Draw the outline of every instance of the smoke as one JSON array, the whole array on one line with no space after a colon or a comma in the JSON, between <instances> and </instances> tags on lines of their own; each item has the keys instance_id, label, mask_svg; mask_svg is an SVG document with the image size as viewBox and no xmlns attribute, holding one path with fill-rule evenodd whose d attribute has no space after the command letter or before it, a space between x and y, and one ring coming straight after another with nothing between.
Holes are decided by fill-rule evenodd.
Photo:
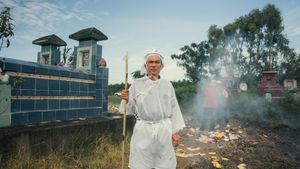
<instances>
[{"instance_id":1,"label":"smoke","mask_svg":"<svg viewBox=\"0 0 300 169\"><path fill-rule=\"evenodd\" d=\"M259 83L258 79L254 76L249 74L242 77L240 72L241 66L236 63L228 53L227 56L221 56L222 53L218 53L221 59L209 64L208 70L210 70L209 79L201 79L201 83L198 84L197 89L197 94L193 99L187 111L192 112L193 118L192 126L204 129L212 130L219 124L227 124L232 117L236 117L243 120L259 122L263 125L270 126L285 125L291 128L299 128L300 126L299 119L300 121L300 101L299 92L291 97L290 94L283 94L281 98L268 100L265 96L259 96L257 88ZM242 81L247 85L247 90L240 90L239 86ZM224 90L228 93L228 98L224 97Z\"/></svg>"},{"instance_id":2,"label":"smoke","mask_svg":"<svg viewBox=\"0 0 300 169\"><path fill-rule=\"evenodd\" d=\"M203 79L199 85L198 83L197 94L193 100L191 105L189 108L193 113L193 125L200 128L204 130L206 129L211 130L218 124L223 123L227 123L228 117L229 117L227 103L228 97L226 89L224 85L220 80L212 79Z\"/></svg>"}]
</instances>

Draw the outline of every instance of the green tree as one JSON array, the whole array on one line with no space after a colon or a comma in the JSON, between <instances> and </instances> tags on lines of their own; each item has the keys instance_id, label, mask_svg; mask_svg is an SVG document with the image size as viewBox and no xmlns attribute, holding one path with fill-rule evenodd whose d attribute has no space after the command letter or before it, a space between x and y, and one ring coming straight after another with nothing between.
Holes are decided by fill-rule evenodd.
<instances>
[{"instance_id":1,"label":"green tree","mask_svg":"<svg viewBox=\"0 0 300 169\"><path fill-rule=\"evenodd\" d=\"M15 34L13 32L14 26L15 25L11 23L12 19L10 13L10 8L5 6L3 11L1 11L0 18L0 40L1 38L0 50L0 52L2 48L4 43L6 42L6 47L8 47L10 46L10 42L9 37L11 37Z\"/></svg>"},{"instance_id":2,"label":"green tree","mask_svg":"<svg viewBox=\"0 0 300 169\"><path fill-rule=\"evenodd\" d=\"M145 74L141 74L141 71L139 70L135 70L137 71L132 72L131 75L134 79L141 78L141 77L145 76Z\"/></svg>"},{"instance_id":3,"label":"green tree","mask_svg":"<svg viewBox=\"0 0 300 169\"><path fill-rule=\"evenodd\" d=\"M263 70L280 70L281 63L277 61L286 61L290 54L289 53L290 49L288 46L289 42L283 33L284 26L283 28L281 13L274 5L269 4L262 9L264 10L254 9L249 14L240 17L233 22L226 25L222 28L218 28L216 25L212 25L209 30L208 37L208 41L211 48L209 54L212 62L215 63L227 66L228 70L227 71L232 77L237 76L237 78L246 77L250 78L257 77ZM218 69L215 69L215 72L210 73L218 75Z\"/></svg>"},{"instance_id":4,"label":"green tree","mask_svg":"<svg viewBox=\"0 0 300 169\"><path fill-rule=\"evenodd\" d=\"M207 72L208 74L207 67L207 61L209 57L208 54L209 46L206 41L202 41L200 44L193 43L189 46L185 46L180 49L182 53L178 55L175 54L171 55L171 58L177 60L177 65L184 68L186 72L185 76L190 80L193 82L200 82L203 77L207 77Z\"/></svg>"}]
</instances>

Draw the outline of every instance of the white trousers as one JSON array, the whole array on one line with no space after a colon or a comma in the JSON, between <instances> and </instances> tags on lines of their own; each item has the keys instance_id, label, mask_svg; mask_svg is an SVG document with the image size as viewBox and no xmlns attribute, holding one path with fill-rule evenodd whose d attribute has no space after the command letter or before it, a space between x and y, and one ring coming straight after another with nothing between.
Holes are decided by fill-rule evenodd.
<instances>
[{"instance_id":1,"label":"white trousers","mask_svg":"<svg viewBox=\"0 0 300 169\"><path fill-rule=\"evenodd\" d=\"M153 122L153 123L141 120L137 120L134 128L133 133L131 140L130 147L129 168L134 169L153 169L151 168L160 169L175 169L177 164L175 153L174 149L172 145L172 127L171 122L169 118L168 118L158 122Z\"/></svg>"}]
</instances>

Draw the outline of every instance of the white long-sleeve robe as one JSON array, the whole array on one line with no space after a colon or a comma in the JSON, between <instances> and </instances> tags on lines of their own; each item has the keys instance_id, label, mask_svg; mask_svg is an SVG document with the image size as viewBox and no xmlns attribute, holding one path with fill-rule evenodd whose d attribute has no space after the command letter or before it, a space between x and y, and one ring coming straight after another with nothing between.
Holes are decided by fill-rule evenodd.
<instances>
[{"instance_id":1,"label":"white long-sleeve robe","mask_svg":"<svg viewBox=\"0 0 300 169\"><path fill-rule=\"evenodd\" d=\"M127 106L127 110L128 114L136 114L137 120L131 140L130 149L129 167L132 169L147 169L151 168L160 169L169 169L176 168L176 158L173 146L172 145L172 133L177 132L185 126L181 111L176 98L174 89L171 83L163 78L156 81L152 81L146 77L135 80L129 89L129 100Z\"/></svg>"}]
</instances>

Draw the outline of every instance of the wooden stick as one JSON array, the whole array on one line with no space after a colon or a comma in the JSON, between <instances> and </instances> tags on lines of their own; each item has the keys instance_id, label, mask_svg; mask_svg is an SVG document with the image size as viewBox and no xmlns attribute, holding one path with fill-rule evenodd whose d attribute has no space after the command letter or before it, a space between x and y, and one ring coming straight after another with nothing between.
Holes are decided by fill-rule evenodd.
<instances>
[{"instance_id":1,"label":"wooden stick","mask_svg":"<svg viewBox=\"0 0 300 169\"><path fill-rule=\"evenodd\" d=\"M124 169L125 152L125 142L126 126L126 117L127 101L124 105L123 123L123 127L122 140L122 169ZM127 90L128 86L128 52L126 52L125 59L125 90Z\"/></svg>"}]
</instances>

